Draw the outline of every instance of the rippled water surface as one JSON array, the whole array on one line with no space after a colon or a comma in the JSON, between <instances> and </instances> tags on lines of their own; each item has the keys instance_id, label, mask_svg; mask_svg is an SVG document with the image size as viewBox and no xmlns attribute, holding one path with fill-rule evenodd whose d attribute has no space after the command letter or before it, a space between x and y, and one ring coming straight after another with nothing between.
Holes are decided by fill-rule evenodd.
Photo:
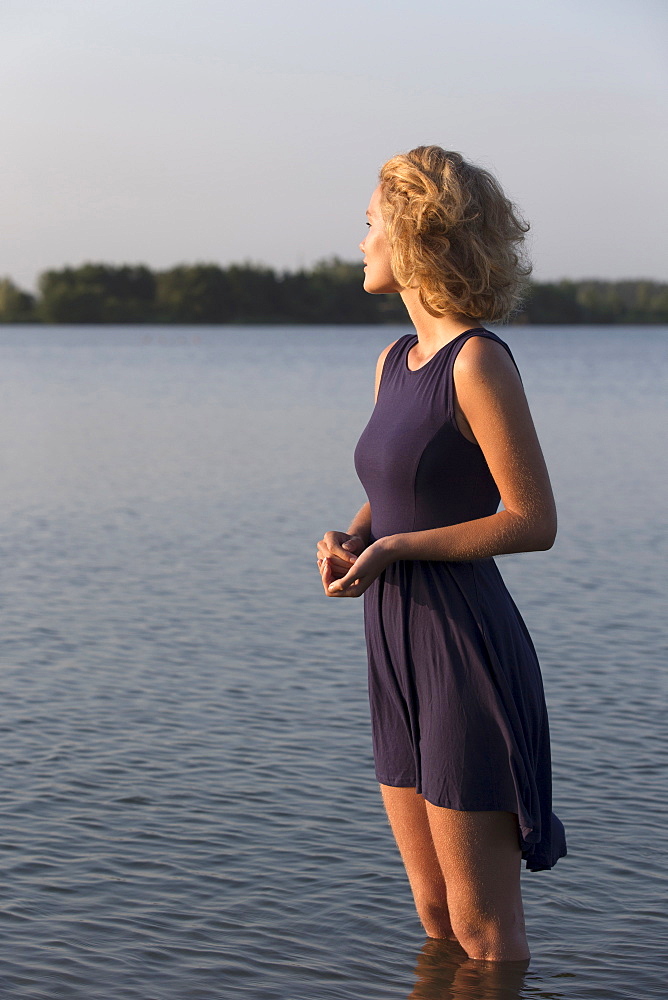
<instances>
[{"instance_id":1,"label":"rippled water surface","mask_svg":"<svg viewBox=\"0 0 668 1000\"><path fill-rule=\"evenodd\" d=\"M2 781L0 843L0 985L3 997L303 1000L593 998L641 1000L666 996L668 741L665 614L667 481L664 401L668 331L664 328L524 328L505 331L523 374L560 503L560 536L553 551L501 559L501 569L533 633L543 668L552 723L556 810L568 828L570 853L552 872L522 875L533 960L528 972L467 962L447 945L425 942L377 795L371 762L360 601L326 601L313 565L314 542L327 527L344 527L363 498L352 468L353 446L369 414L374 357L402 331L374 328L124 328L4 328L0 333L1 589Z\"/></svg>"}]
</instances>

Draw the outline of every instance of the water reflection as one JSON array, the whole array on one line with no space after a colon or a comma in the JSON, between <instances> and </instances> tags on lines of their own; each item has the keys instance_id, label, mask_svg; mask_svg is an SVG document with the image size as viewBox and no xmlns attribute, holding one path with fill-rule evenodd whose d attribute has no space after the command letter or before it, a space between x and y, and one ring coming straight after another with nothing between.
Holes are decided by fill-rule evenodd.
<instances>
[{"instance_id":1,"label":"water reflection","mask_svg":"<svg viewBox=\"0 0 668 1000\"><path fill-rule=\"evenodd\" d=\"M415 970L417 981L407 1000L520 1000L529 962L511 962L505 963L474 961L468 958L457 944L449 941L428 939L418 955Z\"/></svg>"}]
</instances>

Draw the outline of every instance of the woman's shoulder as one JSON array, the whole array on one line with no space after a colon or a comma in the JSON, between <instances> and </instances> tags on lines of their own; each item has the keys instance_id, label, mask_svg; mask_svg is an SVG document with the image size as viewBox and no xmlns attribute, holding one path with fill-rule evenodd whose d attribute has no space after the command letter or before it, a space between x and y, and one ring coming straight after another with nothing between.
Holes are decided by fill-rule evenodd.
<instances>
[{"instance_id":1,"label":"woman's shoulder","mask_svg":"<svg viewBox=\"0 0 668 1000\"><path fill-rule=\"evenodd\" d=\"M400 337L386 346L380 354L377 363L382 367L389 354L396 348L395 353L399 354L409 343L416 340L415 334L407 334Z\"/></svg>"},{"instance_id":2,"label":"woman's shoulder","mask_svg":"<svg viewBox=\"0 0 668 1000\"><path fill-rule=\"evenodd\" d=\"M383 349L378 358L376 366L375 387L375 396L377 397L383 373L385 366L386 360L395 347L400 352L403 345L414 338L409 333L392 342Z\"/></svg>"},{"instance_id":3,"label":"woman's shoulder","mask_svg":"<svg viewBox=\"0 0 668 1000\"><path fill-rule=\"evenodd\" d=\"M376 366L374 395L377 400L381 380L387 356L398 341L394 341L384 348L379 355Z\"/></svg>"},{"instance_id":4,"label":"woman's shoulder","mask_svg":"<svg viewBox=\"0 0 668 1000\"><path fill-rule=\"evenodd\" d=\"M518 373L511 351L507 344L495 334L482 329L472 333L466 338L458 349L453 368L455 377L462 376L466 378L486 377L497 377L507 372L511 376L517 377Z\"/></svg>"},{"instance_id":5,"label":"woman's shoulder","mask_svg":"<svg viewBox=\"0 0 668 1000\"><path fill-rule=\"evenodd\" d=\"M405 337L401 337L387 345L381 352L378 358L377 364L382 368L386 359L395 346L399 344L407 338Z\"/></svg>"},{"instance_id":6,"label":"woman's shoulder","mask_svg":"<svg viewBox=\"0 0 668 1000\"><path fill-rule=\"evenodd\" d=\"M501 339L494 336L484 336L476 335L466 340L459 352L453 366L453 380L458 404L470 423L476 411L498 414L502 410L514 405L525 396L520 375L509 348Z\"/></svg>"}]
</instances>

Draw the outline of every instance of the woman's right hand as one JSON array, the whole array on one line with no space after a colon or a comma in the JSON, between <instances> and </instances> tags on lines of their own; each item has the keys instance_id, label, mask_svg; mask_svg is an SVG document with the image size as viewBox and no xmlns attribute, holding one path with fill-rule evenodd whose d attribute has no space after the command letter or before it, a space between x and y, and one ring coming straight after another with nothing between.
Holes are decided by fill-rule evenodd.
<instances>
[{"instance_id":1,"label":"woman's right hand","mask_svg":"<svg viewBox=\"0 0 668 1000\"><path fill-rule=\"evenodd\" d=\"M328 593L328 587L333 581L345 576L365 547L363 539L359 536L337 531L328 531L318 543L317 548L317 563L325 592Z\"/></svg>"}]
</instances>

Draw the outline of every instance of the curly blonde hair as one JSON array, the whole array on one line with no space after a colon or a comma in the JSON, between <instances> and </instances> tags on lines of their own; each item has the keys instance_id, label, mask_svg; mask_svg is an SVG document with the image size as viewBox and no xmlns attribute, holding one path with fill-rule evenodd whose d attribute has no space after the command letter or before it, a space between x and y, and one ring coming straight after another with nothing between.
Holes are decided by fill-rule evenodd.
<instances>
[{"instance_id":1,"label":"curly blonde hair","mask_svg":"<svg viewBox=\"0 0 668 1000\"><path fill-rule=\"evenodd\" d=\"M381 207L391 248L391 267L397 282L404 287L418 287L420 300L427 311L434 316L453 314L491 321L505 320L518 307L531 267L523 254L523 240L529 228L490 172L467 162L458 152L447 151L437 146L422 146L389 159L380 171Z\"/></svg>"}]
</instances>

